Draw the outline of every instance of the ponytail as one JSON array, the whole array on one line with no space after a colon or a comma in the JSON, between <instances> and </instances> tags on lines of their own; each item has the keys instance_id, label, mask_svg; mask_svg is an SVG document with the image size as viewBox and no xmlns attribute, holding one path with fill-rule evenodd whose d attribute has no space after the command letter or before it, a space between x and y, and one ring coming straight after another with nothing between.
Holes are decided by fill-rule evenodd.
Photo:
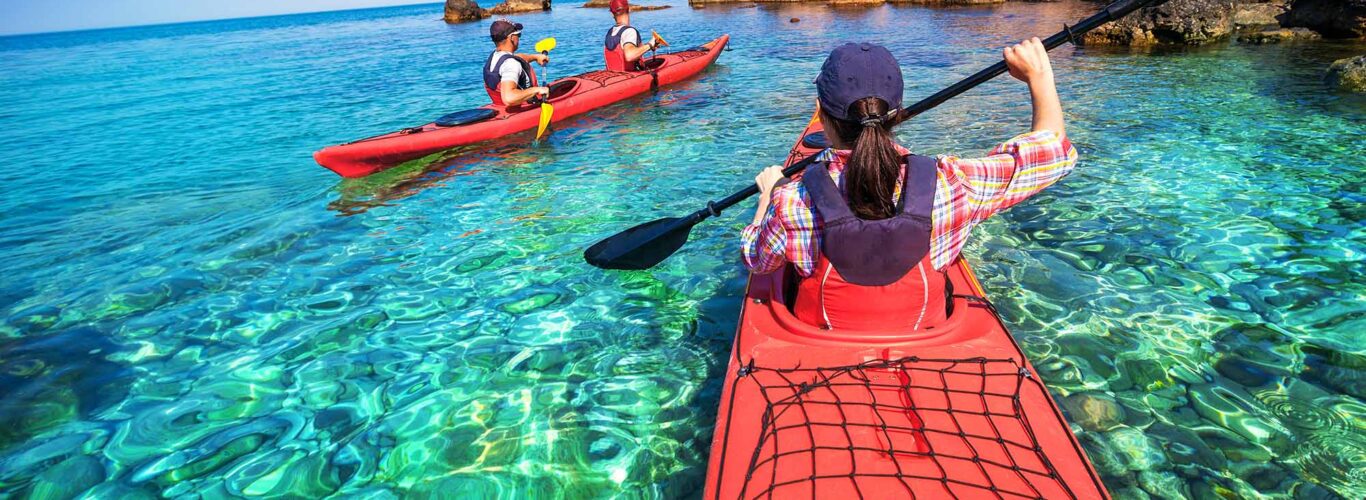
<instances>
[{"instance_id":1,"label":"ponytail","mask_svg":"<svg viewBox=\"0 0 1366 500\"><path fill-rule=\"evenodd\" d=\"M867 97L854 102L847 112L851 120L827 119L828 131L836 134L843 143L853 145L844 173L844 182L850 208L861 220L878 220L890 218L896 214L895 188L900 176L902 158L894 144L891 128L894 124L886 102L876 97Z\"/></svg>"}]
</instances>

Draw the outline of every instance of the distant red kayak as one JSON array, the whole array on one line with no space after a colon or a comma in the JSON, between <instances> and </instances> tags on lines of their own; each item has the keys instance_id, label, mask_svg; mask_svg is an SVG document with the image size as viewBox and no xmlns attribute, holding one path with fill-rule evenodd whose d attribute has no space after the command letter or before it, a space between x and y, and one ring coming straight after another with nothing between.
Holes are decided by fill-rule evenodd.
<instances>
[{"instance_id":1,"label":"distant red kayak","mask_svg":"<svg viewBox=\"0 0 1366 500\"><path fill-rule=\"evenodd\" d=\"M1108 494L1041 380L988 301L966 261L960 258L946 270L954 295L947 323L921 331L854 331L823 329L801 322L790 312L796 277L788 270L750 277L734 342L715 427L704 499L802 498L923 499L1106 499ZM789 165L821 150L825 142L820 122L812 121L788 159Z\"/></svg>"},{"instance_id":2,"label":"distant red kayak","mask_svg":"<svg viewBox=\"0 0 1366 500\"><path fill-rule=\"evenodd\" d=\"M491 105L450 115L434 122L344 144L327 147L314 153L316 162L344 177L353 178L366 176L401 163L459 146L481 142L536 128L540 113L538 106L497 107ZM551 93L549 101L554 107L553 122L620 101L656 88L672 84L697 74L715 61L728 42L729 35L722 36L697 48L659 55L646 61L647 71L631 72L595 71L557 80L550 85Z\"/></svg>"}]
</instances>

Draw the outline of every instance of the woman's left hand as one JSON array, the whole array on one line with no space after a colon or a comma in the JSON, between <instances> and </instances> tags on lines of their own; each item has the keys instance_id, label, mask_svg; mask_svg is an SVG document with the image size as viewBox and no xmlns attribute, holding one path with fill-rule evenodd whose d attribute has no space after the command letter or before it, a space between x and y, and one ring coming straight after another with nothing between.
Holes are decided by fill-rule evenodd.
<instances>
[{"instance_id":1,"label":"woman's left hand","mask_svg":"<svg viewBox=\"0 0 1366 500\"><path fill-rule=\"evenodd\" d=\"M774 186L785 177L782 172L782 168L775 165L766 168L759 173L755 178L755 182L761 194L765 199L769 197Z\"/></svg>"}]
</instances>

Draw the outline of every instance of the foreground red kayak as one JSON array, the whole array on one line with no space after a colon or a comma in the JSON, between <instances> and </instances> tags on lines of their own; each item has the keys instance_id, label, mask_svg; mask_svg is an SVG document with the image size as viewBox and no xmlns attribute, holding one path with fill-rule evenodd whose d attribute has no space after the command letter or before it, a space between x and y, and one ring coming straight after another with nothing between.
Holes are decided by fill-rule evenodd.
<instances>
[{"instance_id":1,"label":"foreground red kayak","mask_svg":"<svg viewBox=\"0 0 1366 500\"><path fill-rule=\"evenodd\" d=\"M988 301L967 263L960 258L947 272L955 294L946 324L923 331L831 331L802 323L789 311L796 278L791 271L751 276L727 372L712 447L704 499L807 498L1105 499L1109 496L1052 398ZM789 165L821 150L825 142L820 123L813 121L788 159Z\"/></svg>"},{"instance_id":2,"label":"foreground red kayak","mask_svg":"<svg viewBox=\"0 0 1366 500\"><path fill-rule=\"evenodd\" d=\"M491 105L448 115L434 122L344 144L327 147L314 153L316 162L344 177L362 177L395 165L455 147L485 141L536 128L540 114L539 106L524 105L505 108ZM659 55L644 62L647 71L631 72L595 71L561 79L551 84L549 101L554 107L553 122L620 101L656 88L678 82L698 73L715 61L728 42L729 36L725 35L697 48Z\"/></svg>"}]
</instances>

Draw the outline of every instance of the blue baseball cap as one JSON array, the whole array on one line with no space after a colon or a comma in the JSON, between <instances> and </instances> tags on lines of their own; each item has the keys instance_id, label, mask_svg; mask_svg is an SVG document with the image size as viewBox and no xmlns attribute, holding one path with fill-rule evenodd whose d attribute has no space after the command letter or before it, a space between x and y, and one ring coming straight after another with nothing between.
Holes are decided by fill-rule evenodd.
<instances>
[{"instance_id":1,"label":"blue baseball cap","mask_svg":"<svg viewBox=\"0 0 1366 500\"><path fill-rule=\"evenodd\" d=\"M814 80L821 108L832 117L843 120L852 120L848 115L849 108L854 102L867 97L876 97L885 101L892 110L899 109L902 103L904 88L903 78L898 62L885 47L869 43L848 43L833 50L822 66L821 74Z\"/></svg>"}]
</instances>

